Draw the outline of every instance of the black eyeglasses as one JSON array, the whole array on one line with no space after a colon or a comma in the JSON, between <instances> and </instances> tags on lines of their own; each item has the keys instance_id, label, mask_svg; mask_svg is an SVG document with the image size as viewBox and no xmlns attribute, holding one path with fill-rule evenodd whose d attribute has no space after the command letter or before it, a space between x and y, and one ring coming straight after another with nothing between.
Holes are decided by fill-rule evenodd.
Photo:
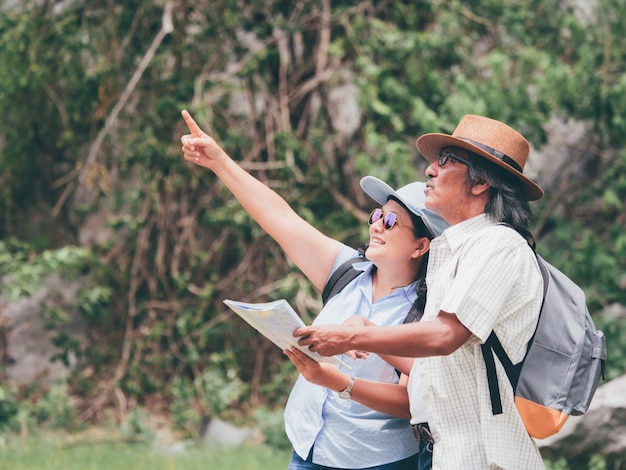
<instances>
[{"instance_id":1,"label":"black eyeglasses","mask_svg":"<svg viewBox=\"0 0 626 470\"><path fill-rule=\"evenodd\" d=\"M458 156L450 152L445 151L447 152L442 152L439 156L438 161L438 165L441 167L445 166L451 158L452 159L458 161L469 166L471 163L470 161L464 158Z\"/></svg>"},{"instance_id":2,"label":"black eyeglasses","mask_svg":"<svg viewBox=\"0 0 626 470\"><path fill-rule=\"evenodd\" d=\"M381 208L376 208L371 212L369 217L368 222L371 225L375 223L382 218L384 230L390 230L396 225L403 226L407 226L400 223L397 218L398 217L396 213L383 211Z\"/></svg>"}]
</instances>

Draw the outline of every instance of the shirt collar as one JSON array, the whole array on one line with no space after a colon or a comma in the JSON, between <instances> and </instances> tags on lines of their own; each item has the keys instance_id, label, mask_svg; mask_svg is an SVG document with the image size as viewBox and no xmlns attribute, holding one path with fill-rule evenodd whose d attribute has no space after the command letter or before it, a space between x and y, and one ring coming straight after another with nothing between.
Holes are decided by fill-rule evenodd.
<instances>
[{"instance_id":1,"label":"shirt collar","mask_svg":"<svg viewBox=\"0 0 626 470\"><path fill-rule=\"evenodd\" d=\"M364 260L366 261L357 262L352 265L355 270L364 271L364 272L373 267L373 263L370 261Z\"/></svg>"},{"instance_id":2,"label":"shirt collar","mask_svg":"<svg viewBox=\"0 0 626 470\"><path fill-rule=\"evenodd\" d=\"M485 227L494 224L485 212L460 223L451 226L446 229L441 236L443 237L451 249L453 250L459 247L467 240L468 234L480 230Z\"/></svg>"}]
</instances>

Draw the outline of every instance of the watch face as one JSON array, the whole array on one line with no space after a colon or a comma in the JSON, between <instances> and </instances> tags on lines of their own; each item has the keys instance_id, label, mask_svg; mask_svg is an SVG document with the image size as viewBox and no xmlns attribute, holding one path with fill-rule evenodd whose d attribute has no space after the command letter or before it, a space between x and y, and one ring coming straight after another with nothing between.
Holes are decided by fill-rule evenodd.
<instances>
[{"instance_id":1,"label":"watch face","mask_svg":"<svg viewBox=\"0 0 626 470\"><path fill-rule=\"evenodd\" d=\"M348 391L344 390L339 393L339 397L345 399L347 399L351 397L351 393Z\"/></svg>"}]
</instances>

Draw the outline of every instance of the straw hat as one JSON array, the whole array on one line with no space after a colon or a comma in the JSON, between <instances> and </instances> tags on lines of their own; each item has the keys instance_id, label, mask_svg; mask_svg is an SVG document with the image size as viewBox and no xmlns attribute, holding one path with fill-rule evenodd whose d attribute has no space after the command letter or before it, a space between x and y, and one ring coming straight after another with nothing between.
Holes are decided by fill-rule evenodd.
<instances>
[{"instance_id":1,"label":"straw hat","mask_svg":"<svg viewBox=\"0 0 626 470\"><path fill-rule=\"evenodd\" d=\"M439 236L449 225L446 221L433 211L425 208L425 183L421 182L414 182L406 185L396 190L383 181L373 176L365 176L360 180L360 184L363 191L375 201L382 206L386 203L389 197L393 197L402 202L407 209L417 216L421 218L427 228L433 237Z\"/></svg>"},{"instance_id":2,"label":"straw hat","mask_svg":"<svg viewBox=\"0 0 626 470\"><path fill-rule=\"evenodd\" d=\"M461 120L452 134L431 133L423 135L417 139L416 144L419 150L429 161L434 162L438 160L442 148L451 146L462 148L485 158L496 164L515 177L522 184L527 200L531 201L541 199L545 193L538 185L523 174L523 170L529 153L529 144L523 136L502 122L477 115L466 115Z\"/></svg>"}]
</instances>

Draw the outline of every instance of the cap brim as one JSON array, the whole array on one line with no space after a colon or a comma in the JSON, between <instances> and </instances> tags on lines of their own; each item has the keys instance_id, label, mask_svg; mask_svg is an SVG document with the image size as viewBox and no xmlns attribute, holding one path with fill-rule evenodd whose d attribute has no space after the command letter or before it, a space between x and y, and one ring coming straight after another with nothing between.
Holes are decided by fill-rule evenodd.
<instances>
[{"instance_id":1,"label":"cap brim","mask_svg":"<svg viewBox=\"0 0 626 470\"><path fill-rule=\"evenodd\" d=\"M392 197L398 200L411 212L415 215L421 218L427 228L433 237L439 236L444 229L448 227L448 223L437 214L425 207L425 195L424 193L425 183L419 182L410 183L396 191L384 181L372 176L365 176L360 181L361 187L365 193L375 201L382 206ZM410 200L406 197L410 194Z\"/></svg>"},{"instance_id":2,"label":"cap brim","mask_svg":"<svg viewBox=\"0 0 626 470\"><path fill-rule=\"evenodd\" d=\"M364 192L376 202L381 205L385 204L390 196L393 196L401 200L402 200L393 188L383 181L373 176L365 176L360 181L360 185Z\"/></svg>"}]
</instances>

